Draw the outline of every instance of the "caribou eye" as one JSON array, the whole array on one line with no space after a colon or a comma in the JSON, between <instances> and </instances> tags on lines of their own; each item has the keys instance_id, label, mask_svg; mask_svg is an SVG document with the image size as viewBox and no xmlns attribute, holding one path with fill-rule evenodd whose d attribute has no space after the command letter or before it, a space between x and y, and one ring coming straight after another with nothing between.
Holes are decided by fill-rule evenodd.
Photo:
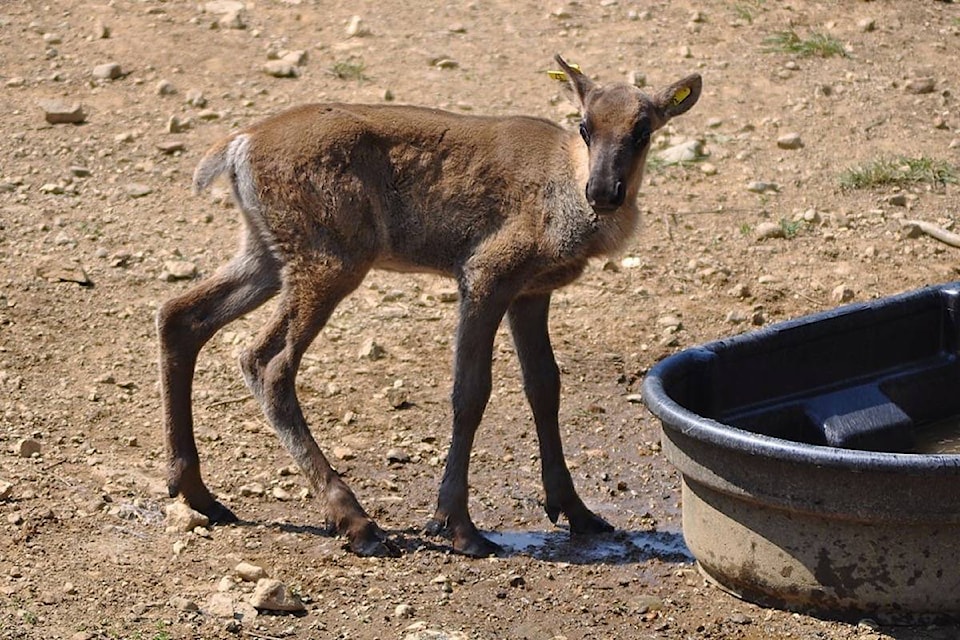
<instances>
[{"instance_id":1,"label":"caribou eye","mask_svg":"<svg viewBox=\"0 0 960 640\"><path fill-rule=\"evenodd\" d=\"M586 144L589 145L590 141L590 135L585 124L581 122L579 129L580 134Z\"/></svg>"},{"instance_id":2,"label":"caribou eye","mask_svg":"<svg viewBox=\"0 0 960 640\"><path fill-rule=\"evenodd\" d=\"M636 145L640 147L644 146L650 141L651 133L649 126L639 126L634 130L633 137Z\"/></svg>"}]
</instances>

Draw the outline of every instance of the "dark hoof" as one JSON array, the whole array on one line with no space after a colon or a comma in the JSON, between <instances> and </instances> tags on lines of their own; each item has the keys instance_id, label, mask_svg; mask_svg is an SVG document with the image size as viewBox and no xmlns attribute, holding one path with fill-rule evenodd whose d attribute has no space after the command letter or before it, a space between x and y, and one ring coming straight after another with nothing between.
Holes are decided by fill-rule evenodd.
<instances>
[{"instance_id":1,"label":"dark hoof","mask_svg":"<svg viewBox=\"0 0 960 640\"><path fill-rule=\"evenodd\" d=\"M348 541L347 548L358 556L365 557L400 557L400 549L388 539L381 529L371 522L358 533L347 535Z\"/></svg>"},{"instance_id":2,"label":"dark hoof","mask_svg":"<svg viewBox=\"0 0 960 640\"><path fill-rule=\"evenodd\" d=\"M483 558L496 556L499 557L507 556L504 548L478 533L468 536L463 536L455 538L453 542L453 549L458 553L467 556L477 558Z\"/></svg>"},{"instance_id":3,"label":"dark hoof","mask_svg":"<svg viewBox=\"0 0 960 640\"><path fill-rule=\"evenodd\" d=\"M471 557L480 558L506 555L504 548L483 536L476 528L471 526L467 532L457 532L446 523L435 518L428 521L423 532L428 535L442 537L452 541L453 550L457 553Z\"/></svg>"},{"instance_id":4,"label":"dark hoof","mask_svg":"<svg viewBox=\"0 0 960 640\"><path fill-rule=\"evenodd\" d=\"M588 511L588 512L575 519L570 519L570 531L572 534L585 535L608 533L612 532L616 529L604 519Z\"/></svg>"},{"instance_id":5,"label":"dark hoof","mask_svg":"<svg viewBox=\"0 0 960 640\"><path fill-rule=\"evenodd\" d=\"M196 510L205 515L209 518L211 524L226 524L240 521L233 511L215 499L210 506L206 508Z\"/></svg>"},{"instance_id":6,"label":"dark hoof","mask_svg":"<svg viewBox=\"0 0 960 640\"><path fill-rule=\"evenodd\" d=\"M547 504L545 508L548 517L553 524L557 524L562 513L568 520L570 532L574 534L586 534L584 535L607 533L614 531L614 527L581 504L578 508L571 509L568 511L556 506Z\"/></svg>"}]
</instances>

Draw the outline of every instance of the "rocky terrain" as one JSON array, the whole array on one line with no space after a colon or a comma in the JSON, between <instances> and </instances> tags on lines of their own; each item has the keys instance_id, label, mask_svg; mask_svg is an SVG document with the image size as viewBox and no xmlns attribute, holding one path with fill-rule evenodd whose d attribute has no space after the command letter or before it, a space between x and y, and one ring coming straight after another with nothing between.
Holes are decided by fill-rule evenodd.
<instances>
[{"instance_id":1,"label":"rocky terrain","mask_svg":"<svg viewBox=\"0 0 960 640\"><path fill-rule=\"evenodd\" d=\"M111 0L102 2L9 0L0 9L0 327L0 638L141 639L195 638L544 638L955 638L960 628L831 621L745 603L703 582L681 538L679 478L660 452L658 424L638 401L643 374L660 358L695 344L820 310L958 278L957 249L928 235L916 220L950 233L956 223L960 112L957 105L960 14L953 4L931 0L854 2L754 0L418 3L302 0L216 1ZM468 560L420 530L432 512L449 436L449 373L456 293L452 283L429 276L375 273L343 304L305 357L299 392L319 443L403 553L396 559L358 559L324 528L309 489L248 395L235 360L270 312L270 304L221 331L202 353L195 388L197 432L207 483L242 519L237 525L209 527L166 497L153 320L159 305L226 261L237 243L238 215L222 185L201 197L190 194L191 172L201 154L222 135L290 105L310 101L409 102L469 113L537 115L575 126L573 108L547 72L557 51L601 81L624 80L657 88L696 70L705 80L699 105L658 134L641 198L644 228L622 256L592 265L581 280L554 295L551 333L564 376L562 419L567 457L582 497L618 531L592 540L571 539L545 519L535 437L508 334L496 340L494 391L471 463L472 512L478 524L511 552L504 558Z\"/></svg>"}]
</instances>

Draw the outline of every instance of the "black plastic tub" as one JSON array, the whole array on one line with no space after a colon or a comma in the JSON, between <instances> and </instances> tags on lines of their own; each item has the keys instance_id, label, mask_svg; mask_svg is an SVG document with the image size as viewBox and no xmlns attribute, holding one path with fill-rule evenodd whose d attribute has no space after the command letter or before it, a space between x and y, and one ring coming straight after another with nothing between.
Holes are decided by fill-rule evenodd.
<instances>
[{"instance_id":1,"label":"black plastic tub","mask_svg":"<svg viewBox=\"0 0 960 640\"><path fill-rule=\"evenodd\" d=\"M960 617L960 454L921 452L936 446L934 436L960 436L960 282L824 312L683 351L656 364L643 383L646 406L662 421L664 454L682 473L683 534L702 571L720 586L752 602L837 618L873 617L889 623Z\"/></svg>"}]
</instances>

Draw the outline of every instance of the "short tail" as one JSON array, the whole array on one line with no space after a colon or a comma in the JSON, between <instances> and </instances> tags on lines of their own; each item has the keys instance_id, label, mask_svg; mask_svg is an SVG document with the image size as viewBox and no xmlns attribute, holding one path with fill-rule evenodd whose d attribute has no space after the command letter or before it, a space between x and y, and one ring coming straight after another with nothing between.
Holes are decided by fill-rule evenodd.
<instances>
[{"instance_id":1,"label":"short tail","mask_svg":"<svg viewBox=\"0 0 960 640\"><path fill-rule=\"evenodd\" d=\"M207 189L216 178L231 169L234 161L234 155L231 151L235 138L229 137L219 142L206 153L200 161L193 174L193 187L194 193L199 193Z\"/></svg>"}]
</instances>

